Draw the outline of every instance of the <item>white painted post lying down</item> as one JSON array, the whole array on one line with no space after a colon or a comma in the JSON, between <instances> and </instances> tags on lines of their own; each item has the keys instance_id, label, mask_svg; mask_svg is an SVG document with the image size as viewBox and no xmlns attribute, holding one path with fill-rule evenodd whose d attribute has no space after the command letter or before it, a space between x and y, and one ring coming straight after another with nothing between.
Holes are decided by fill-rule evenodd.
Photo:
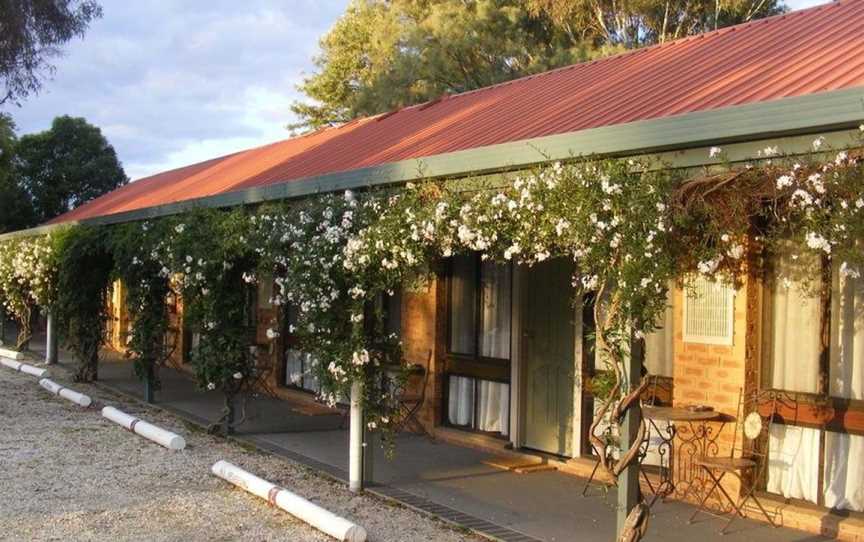
<instances>
[{"instance_id":1,"label":"white painted post lying down","mask_svg":"<svg viewBox=\"0 0 864 542\"><path fill-rule=\"evenodd\" d=\"M83 407L89 407L92 403L92 399L88 396L64 387L49 379L44 378L39 381L40 386L52 393L66 399Z\"/></svg>"},{"instance_id":2,"label":"white painted post lying down","mask_svg":"<svg viewBox=\"0 0 864 542\"><path fill-rule=\"evenodd\" d=\"M185 448L185 439L181 436L139 419L110 406L106 406L102 410L103 417L122 426L126 429L132 432L157 443L171 450L181 450Z\"/></svg>"},{"instance_id":3,"label":"white painted post lying down","mask_svg":"<svg viewBox=\"0 0 864 542\"><path fill-rule=\"evenodd\" d=\"M24 358L24 354L21 352L7 348L0 347L0 357L4 357L13 360L19 360Z\"/></svg>"},{"instance_id":4,"label":"white painted post lying down","mask_svg":"<svg viewBox=\"0 0 864 542\"><path fill-rule=\"evenodd\" d=\"M269 502L323 532L341 541L352 542L365 542L367 535L365 529L283 488L277 486L250 473L224 460L220 460L211 467L213 474Z\"/></svg>"},{"instance_id":5,"label":"white painted post lying down","mask_svg":"<svg viewBox=\"0 0 864 542\"><path fill-rule=\"evenodd\" d=\"M39 378L48 376L48 372L46 369L42 369L4 357L0 357L0 364L1 364L11 369L31 375Z\"/></svg>"}]
</instances>

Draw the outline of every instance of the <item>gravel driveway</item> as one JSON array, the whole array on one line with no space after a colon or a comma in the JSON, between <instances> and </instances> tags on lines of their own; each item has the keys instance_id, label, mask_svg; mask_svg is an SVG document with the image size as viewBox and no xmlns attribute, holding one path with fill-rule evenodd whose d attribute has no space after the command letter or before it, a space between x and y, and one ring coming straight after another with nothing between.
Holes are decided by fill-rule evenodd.
<instances>
[{"instance_id":1,"label":"gravel driveway","mask_svg":"<svg viewBox=\"0 0 864 542\"><path fill-rule=\"evenodd\" d=\"M287 488L365 527L373 541L478 540L437 521L372 496L354 497L344 487L297 464L205 434L173 416L87 385L71 386L78 391L185 436L188 449L174 453L104 420L97 410L82 409L41 389L35 379L0 366L0 540L139 540L143 541L256 540L324 541L332 539L261 500L209 474L212 463L222 458Z\"/></svg>"}]
</instances>

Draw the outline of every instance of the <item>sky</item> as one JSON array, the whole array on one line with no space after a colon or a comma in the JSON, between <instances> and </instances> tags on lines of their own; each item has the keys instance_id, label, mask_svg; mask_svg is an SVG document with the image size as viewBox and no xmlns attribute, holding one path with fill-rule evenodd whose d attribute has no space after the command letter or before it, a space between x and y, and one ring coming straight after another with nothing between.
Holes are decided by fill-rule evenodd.
<instances>
[{"instance_id":1,"label":"sky","mask_svg":"<svg viewBox=\"0 0 864 542\"><path fill-rule=\"evenodd\" d=\"M312 60L318 49L318 40L332 25L347 6L349 0L210 0L206 2L186 0L101 0L105 17L93 23L83 40L76 40L66 46L64 56L54 61L57 71L38 96L28 98L20 108L8 108L21 134L46 130L57 115L81 116L100 127L117 152L128 175L132 180L288 137L286 126L295 120L289 109L292 102L303 97L295 88L313 70ZM792 10L824 3L828 0L785 0Z\"/></svg>"}]
</instances>

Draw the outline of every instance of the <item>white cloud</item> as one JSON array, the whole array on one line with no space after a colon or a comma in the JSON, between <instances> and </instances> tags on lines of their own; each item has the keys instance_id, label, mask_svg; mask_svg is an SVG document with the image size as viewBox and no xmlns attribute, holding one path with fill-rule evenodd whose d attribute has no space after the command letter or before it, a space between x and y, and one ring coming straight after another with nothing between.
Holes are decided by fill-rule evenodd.
<instances>
[{"instance_id":1,"label":"white cloud","mask_svg":"<svg viewBox=\"0 0 864 542\"><path fill-rule=\"evenodd\" d=\"M290 2L247 0L241 4L226 0L215 0L194 4L180 0L151 0L147 1L103 0L105 17L93 25L84 39L68 45L65 56L57 61L57 74L40 95L29 99L20 109L10 109L22 134L46 129L56 115L82 116L101 127L118 152L131 179L289 137L285 126L294 120L288 108L300 95L294 90L297 82L312 69L311 59L317 50L318 39L344 10L348 0L297 0Z\"/></svg>"}]
</instances>

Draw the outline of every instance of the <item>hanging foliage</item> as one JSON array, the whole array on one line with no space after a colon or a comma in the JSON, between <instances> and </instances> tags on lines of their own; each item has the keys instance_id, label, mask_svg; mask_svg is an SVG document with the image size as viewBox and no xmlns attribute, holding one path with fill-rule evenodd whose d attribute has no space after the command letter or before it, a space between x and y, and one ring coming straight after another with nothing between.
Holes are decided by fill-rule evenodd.
<instances>
[{"instance_id":1,"label":"hanging foliage","mask_svg":"<svg viewBox=\"0 0 864 542\"><path fill-rule=\"evenodd\" d=\"M16 342L16 351L26 349L32 336L32 322L36 309L48 310L57 298L55 286L57 271L55 236L42 236L40 237L22 238L0 243L0 303L17 322L18 336Z\"/></svg>"},{"instance_id":2,"label":"hanging foliage","mask_svg":"<svg viewBox=\"0 0 864 542\"><path fill-rule=\"evenodd\" d=\"M76 357L78 364L75 380L83 383L97 380L99 351L106 341L107 297L114 269L108 229L88 226L78 226L66 230L58 235L57 264L58 268L56 312L59 330L67 347Z\"/></svg>"},{"instance_id":3,"label":"hanging foliage","mask_svg":"<svg viewBox=\"0 0 864 542\"><path fill-rule=\"evenodd\" d=\"M161 273L162 264L150 254L166 234L162 223L144 227L136 222L113 227L111 233L111 249L117 276L126 287L126 303L130 316L130 327L127 348L127 356L132 358L137 376L144 381L147 387L147 399L152 401L152 393L160 388L158 369L171 357L177 346L178 338L169 336L170 325L167 302L167 297L171 291L169 278Z\"/></svg>"}]
</instances>

